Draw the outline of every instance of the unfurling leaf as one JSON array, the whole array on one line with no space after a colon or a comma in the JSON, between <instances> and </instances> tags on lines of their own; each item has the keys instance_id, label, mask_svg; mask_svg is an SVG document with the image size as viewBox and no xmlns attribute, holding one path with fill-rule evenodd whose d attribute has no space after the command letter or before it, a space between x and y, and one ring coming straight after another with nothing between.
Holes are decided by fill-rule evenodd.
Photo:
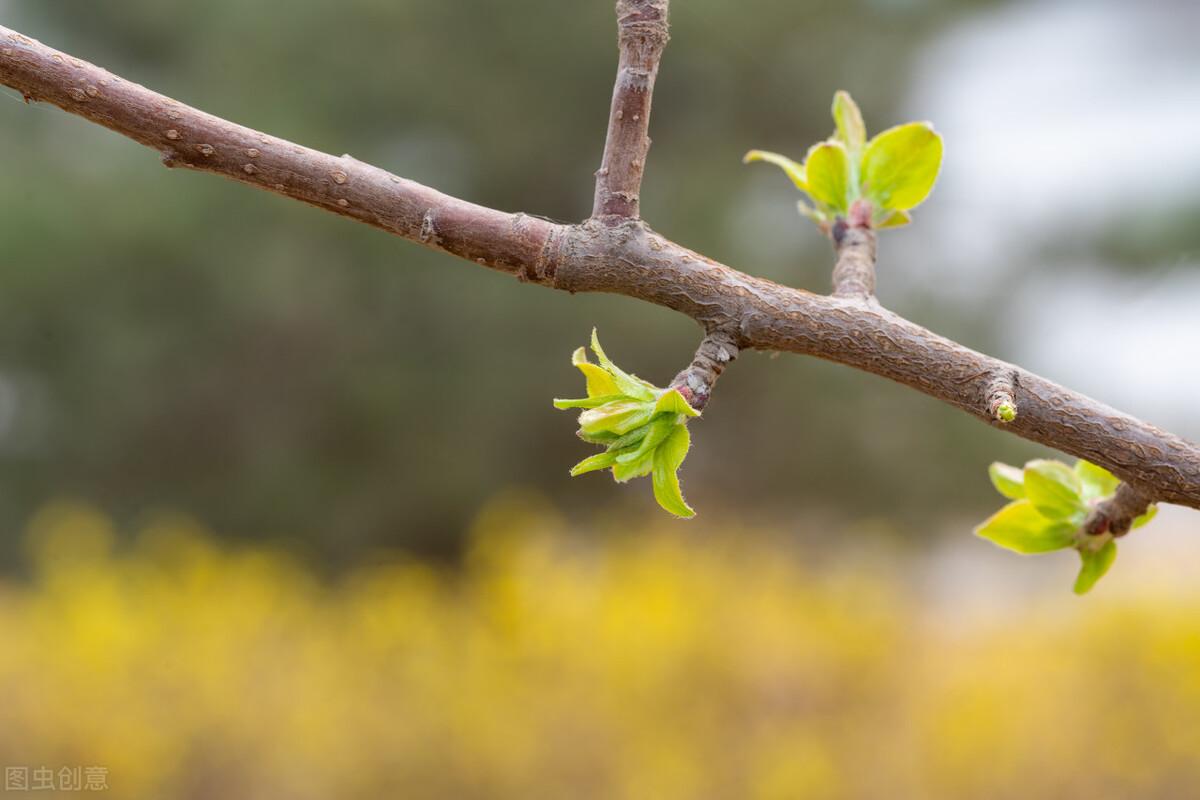
<instances>
[{"instance_id":1,"label":"unfurling leaf","mask_svg":"<svg viewBox=\"0 0 1200 800\"><path fill-rule=\"evenodd\" d=\"M1080 459L1072 468L1061 462L1052 460L1035 460L1027 463L1022 470L995 461L989 468L989 478L1000 493L1013 500L976 529L978 535L1008 549L1028 554L1072 547L1080 553L1082 564L1075 586L1075 593L1084 594L1110 569L1116 554L1116 545L1110 533L1090 534L1083 529L1090 512L1114 496L1121 480L1101 467ZM1145 513L1133 520L1131 528L1139 528L1154 518L1158 508L1150 504Z\"/></svg>"},{"instance_id":2,"label":"unfurling leaf","mask_svg":"<svg viewBox=\"0 0 1200 800\"><path fill-rule=\"evenodd\" d=\"M905 226L911 223L912 219L911 215L905 211L894 210L880 222L875 226L881 229L899 227Z\"/></svg>"},{"instance_id":3,"label":"unfurling leaf","mask_svg":"<svg viewBox=\"0 0 1200 800\"><path fill-rule=\"evenodd\" d=\"M743 163L747 164L759 161L770 163L780 167L792 181L796 187L802 191L807 191L805 171L803 166L785 156L767 151L751 150L743 158Z\"/></svg>"},{"instance_id":4,"label":"unfurling leaf","mask_svg":"<svg viewBox=\"0 0 1200 800\"><path fill-rule=\"evenodd\" d=\"M597 333L593 327L591 339L591 347L602 367L608 374L619 391L630 397L645 401L654 399L656 392L655 388L651 384L621 370L609 359L599 344Z\"/></svg>"},{"instance_id":5,"label":"unfurling leaf","mask_svg":"<svg viewBox=\"0 0 1200 800\"><path fill-rule=\"evenodd\" d=\"M1101 578L1108 572L1116 557L1117 550L1115 541L1111 539L1097 550L1081 549L1080 554L1082 562L1078 576L1074 586L1074 592L1079 595L1087 593L1095 584Z\"/></svg>"},{"instance_id":6,"label":"unfurling leaf","mask_svg":"<svg viewBox=\"0 0 1200 800\"><path fill-rule=\"evenodd\" d=\"M653 414L653 408L643 401L627 398L623 398L593 409L585 410L579 418L581 432L592 435L605 432L623 435L645 424Z\"/></svg>"},{"instance_id":7,"label":"unfurling leaf","mask_svg":"<svg viewBox=\"0 0 1200 800\"><path fill-rule=\"evenodd\" d=\"M653 455L654 450L668 437L677 426L673 420L666 416L660 416L653 422L648 424L640 442L636 447L631 447L628 452L618 456L617 462L624 464L641 460L644 456Z\"/></svg>"},{"instance_id":8,"label":"unfurling leaf","mask_svg":"<svg viewBox=\"0 0 1200 800\"><path fill-rule=\"evenodd\" d=\"M1158 512L1158 507L1154 503L1148 506L1146 513L1139 516L1134 519L1131 524L1131 529L1136 529L1141 527L1154 519Z\"/></svg>"},{"instance_id":9,"label":"unfurling leaf","mask_svg":"<svg viewBox=\"0 0 1200 800\"><path fill-rule=\"evenodd\" d=\"M789 176L796 187L808 195L813 205L798 204L801 214L811 219L828 234L835 219L847 217L858 218L858 208L863 210L862 218L875 228L899 227L910 223L912 218L907 212L927 198L936 180L942 160L942 139L928 123L916 122L894 127L867 141L866 130L860 110L848 93L839 90L834 97L832 113L836 126L833 137L810 147L803 166L781 154L758 150L747 152L743 162L763 161L778 166Z\"/></svg>"},{"instance_id":10,"label":"unfurling leaf","mask_svg":"<svg viewBox=\"0 0 1200 800\"><path fill-rule=\"evenodd\" d=\"M598 407L611 402L624 399L625 396L620 394L607 395L575 399L555 399L553 403L555 407L561 410L576 408L588 409Z\"/></svg>"},{"instance_id":11,"label":"unfurling leaf","mask_svg":"<svg viewBox=\"0 0 1200 800\"><path fill-rule=\"evenodd\" d=\"M920 204L928 195L932 189L940 169L943 148L941 138L928 123L918 122L898 126L882 132L869 142L863 157L861 174L863 195L880 211L891 210L906 211Z\"/></svg>"},{"instance_id":12,"label":"unfurling leaf","mask_svg":"<svg viewBox=\"0 0 1200 800\"><path fill-rule=\"evenodd\" d=\"M1021 554L1037 554L1067 548L1073 544L1075 527L1071 524L1048 519L1040 514L1028 500L1015 500L1004 507L976 529L975 533L999 546Z\"/></svg>"},{"instance_id":13,"label":"unfurling leaf","mask_svg":"<svg viewBox=\"0 0 1200 800\"><path fill-rule=\"evenodd\" d=\"M580 347L572 354L572 364L582 371L586 379L588 397L616 395L620 393L618 388L612 377L603 367L590 363L584 347Z\"/></svg>"},{"instance_id":14,"label":"unfurling leaf","mask_svg":"<svg viewBox=\"0 0 1200 800\"><path fill-rule=\"evenodd\" d=\"M851 157L856 160L860 155L865 144L866 136L866 128L859 107L847 92L842 89L835 93L832 110L837 130L836 137L846 148Z\"/></svg>"},{"instance_id":15,"label":"unfurling leaf","mask_svg":"<svg viewBox=\"0 0 1200 800\"><path fill-rule=\"evenodd\" d=\"M805 172L808 186L807 191L812 199L830 210L846 214L850 201L850 170L846 148L839 142L826 142L817 145L810 149L805 165Z\"/></svg>"},{"instance_id":16,"label":"unfurling leaf","mask_svg":"<svg viewBox=\"0 0 1200 800\"><path fill-rule=\"evenodd\" d=\"M619 461L613 465L612 472L615 482L624 483L634 478L650 475L653 465L654 451L652 450L633 460L624 462Z\"/></svg>"},{"instance_id":17,"label":"unfurling leaf","mask_svg":"<svg viewBox=\"0 0 1200 800\"><path fill-rule=\"evenodd\" d=\"M1021 469L999 462L994 462L989 466L988 473L994 486L1000 494L1010 499L1021 499L1025 498L1024 479L1024 474Z\"/></svg>"},{"instance_id":18,"label":"unfurling leaf","mask_svg":"<svg viewBox=\"0 0 1200 800\"><path fill-rule=\"evenodd\" d=\"M571 468L570 473L573 477L585 473L610 467L615 463L618 456L618 451L608 451L599 453L584 459Z\"/></svg>"},{"instance_id":19,"label":"unfurling leaf","mask_svg":"<svg viewBox=\"0 0 1200 800\"><path fill-rule=\"evenodd\" d=\"M1077 522L1081 523L1086 510L1081 498L1082 486L1079 478L1070 468L1060 462L1048 460L1035 460L1026 464L1024 472L1024 485L1026 496L1039 513L1052 520L1066 520L1079 516Z\"/></svg>"},{"instance_id":20,"label":"unfurling leaf","mask_svg":"<svg viewBox=\"0 0 1200 800\"><path fill-rule=\"evenodd\" d=\"M688 417L697 417L700 413L689 404L677 389L669 388L659 397L655 405L655 412L660 413L673 413L682 414Z\"/></svg>"},{"instance_id":21,"label":"unfurling leaf","mask_svg":"<svg viewBox=\"0 0 1200 800\"><path fill-rule=\"evenodd\" d=\"M800 214L814 222L820 227L828 224L828 216L822 211L812 206L802 200L797 202L797 208Z\"/></svg>"},{"instance_id":22,"label":"unfurling leaf","mask_svg":"<svg viewBox=\"0 0 1200 800\"><path fill-rule=\"evenodd\" d=\"M1114 494L1120 482L1117 477L1107 470L1080 458L1075 464L1074 471L1081 481L1083 499L1089 500Z\"/></svg>"},{"instance_id":23,"label":"unfurling leaf","mask_svg":"<svg viewBox=\"0 0 1200 800\"><path fill-rule=\"evenodd\" d=\"M655 453L652 478L655 497L662 508L677 516L687 518L694 516L695 512L684 500L680 488L677 472L690 447L690 436L686 426L675 426L669 437Z\"/></svg>"},{"instance_id":24,"label":"unfurling leaf","mask_svg":"<svg viewBox=\"0 0 1200 800\"><path fill-rule=\"evenodd\" d=\"M562 409L581 409L579 437L586 441L604 446L606 450L583 460L570 469L572 476L610 468L615 481L622 482L651 474L655 498L663 508L676 516L691 517L695 512L684 502L680 490L677 472L687 452L690 439L686 426L687 420L701 415L676 388L660 389L620 369L606 356L593 330L591 347L600 364L591 364L583 347L574 352L572 362L586 377L588 398L554 400L555 407Z\"/></svg>"}]
</instances>

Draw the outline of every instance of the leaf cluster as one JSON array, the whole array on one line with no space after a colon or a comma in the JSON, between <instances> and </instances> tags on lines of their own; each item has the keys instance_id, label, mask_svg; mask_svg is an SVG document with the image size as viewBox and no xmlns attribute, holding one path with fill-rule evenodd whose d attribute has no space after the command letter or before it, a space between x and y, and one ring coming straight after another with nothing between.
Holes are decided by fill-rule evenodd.
<instances>
[{"instance_id":1,"label":"leaf cluster","mask_svg":"<svg viewBox=\"0 0 1200 800\"><path fill-rule=\"evenodd\" d=\"M1076 594L1085 594L1108 571L1116 557L1116 541L1110 532L1092 536L1083 529L1084 523L1094 508L1114 495L1120 482L1111 472L1084 460L1079 460L1073 468L1060 461L1041 459L1028 462L1022 470L996 461L989 468L989 475L995 488L1012 501L975 529L975 533L1001 547L1026 555L1073 548L1079 552L1082 563L1074 588ZM1131 523L1134 529L1150 521L1158 511L1154 505Z\"/></svg>"},{"instance_id":2,"label":"leaf cluster","mask_svg":"<svg viewBox=\"0 0 1200 800\"><path fill-rule=\"evenodd\" d=\"M860 109L846 91L835 93L832 110L836 128L830 138L809 148L803 165L777 153L753 149L745 155L744 162L764 161L780 167L813 204L799 202L800 212L826 230L836 218L847 216L855 203L866 204L871 225L879 228L902 226L911 222L910 210L920 204L930 194L939 172L943 151L942 139L929 122L912 122L889 128L868 141Z\"/></svg>"},{"instance_id":3,"label":"leaf cluster","mask_svg":"<svg viewBox=\"0 0 1200 800\"><path fill-rule=\"evenodd\" d=\"M555 399L554 406L560 409L581 409L578 434L584 441L605 446L605 451L584 459L571 469L572 476L609 468L618 483L650 474L656 501L667 511L679 517L692 517L696 513L683 499L677 474L690 446L690 435L686 426L687 420L700 415L675 388L661 389L618 368L603 351L593 329L591 347L599 363L591 363L583 346L574 352L571 362L585 375L587 397L578 399Z\"/></svg>"}]
</instances>

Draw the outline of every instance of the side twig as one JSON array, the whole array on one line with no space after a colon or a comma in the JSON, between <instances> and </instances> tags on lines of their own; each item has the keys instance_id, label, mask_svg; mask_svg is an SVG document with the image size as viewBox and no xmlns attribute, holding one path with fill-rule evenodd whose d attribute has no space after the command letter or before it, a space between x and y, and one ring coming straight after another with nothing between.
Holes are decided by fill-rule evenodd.
<instances>
[{"instance_id":1,"label":"side twig","mask_svg":"<svg viewBox=\"0 0 1200 800\"><path fill-rule=\"evenodd\" d=\"M1124 482L1119 484L1113 497L1099 504L1088 517L1083 527L1090 535L1099 535L1107 532L1117 537L1123 536L1130 531L1133 520L1146 513L1153 499L1142 491Z\"/></svg>"},{"instance_id":2,"label":"side twig","mask_svg":"<svg viewBox=\"0 0 1200 800\"><path fill-rule=\"evenodd\" d=\"M875 291L876 232L866 223L853 219L853 209L850 222L839 219L832 228L831 235L835 246L836 260L833 276L834 297L865 299L873 298Z\"/></svg>"},{"instance_id":3,"label":"side twig","mask_svg":"<svg viewBox=\"0 0 1200 800\"><path fill-rule=\"evenodd\" d=\"M735 337L728 331L717 330L706 335L698 348L691 364L674 378L669 386L678 390L693 408L702 411L709 401L716 382L728 364L738 357L739 349Z\"/></svg>"},{"instance_id":4,"label":"side twig","mask_svg":"<svg viewBox=\"0 0 1200 800\"><path fill-rule=\"evenodd\" d=\"M661 56L668 40L668 0L617 0L620 57L617 77L614 88L606 143L601 166L597 173L593 217L638 218L641 181L650 144L648 133L653 90Z\"/></svg>"}]
</instances>

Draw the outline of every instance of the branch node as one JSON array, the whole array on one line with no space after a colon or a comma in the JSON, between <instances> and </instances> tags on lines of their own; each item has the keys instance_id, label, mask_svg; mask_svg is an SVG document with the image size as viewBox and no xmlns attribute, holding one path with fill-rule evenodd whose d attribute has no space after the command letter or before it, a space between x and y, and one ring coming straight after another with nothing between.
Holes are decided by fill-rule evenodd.
<instances>
[{"instance_id":1,"label":"branch node","mask_svg":"<svg viewBox=\"0 0 1200 800\"><path fill-rule=\"evenodd\" d=\"M1122 537L1128 533L1134 520L1147 512L1149 505L1153 502L1153 498L1130 484L1123 482L1118 485L1115 494L1095 507L1084 523L1086 533L1093 536L1109 533L1115 537Z\"/></svg>"},{"instance_id":2,"label":"branch node","mask_svg":"<svg viewBox=\"0 0 1200 800\"><path fill-rule=\"evenodd\" d=\"M985 401L990 417L1004 425L1015 420L1017 416L1016 394L1017 376L1015 372L1008 371L994 376L987 384L985 390Z\"/></svg>"},{"instance_id":3,"label":"branch node","mask_svg":"<svg viewBox=\"0 0 1200 800\"><path fill-rule=\"evenodd\" d=\"M728 331L719 329L712 331L705 336L697 350L692 363L675 377L669 387L677 390L693 408L701 412L709 401L716 382L729 363L736 359L739 353L739 345L733 334Z\"/></svg>"},{"instance_id":4,"label":"branch node","mask_svg":"<svg viewBox=\"0 0 1200 800\"><path fill-rule=\"evenodd\" d=\"M436 209L432 208L428 208L423 215L421 225L418 236L421 243L437 245L436 214Z\"/></svg>"}]
</instances>

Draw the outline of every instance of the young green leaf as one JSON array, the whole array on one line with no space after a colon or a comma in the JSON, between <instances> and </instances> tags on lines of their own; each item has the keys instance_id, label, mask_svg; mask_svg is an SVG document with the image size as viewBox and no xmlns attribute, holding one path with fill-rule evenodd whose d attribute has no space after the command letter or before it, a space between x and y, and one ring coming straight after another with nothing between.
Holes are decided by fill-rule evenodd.
<instances>
[{"instance_id":1,"label":"young green leaf","mask_svg":"<svg viewBox=\"0 0 1200 800\"><path fill-rule=\"evenodd\" d=\"M1136 529L1141 527L1149 522L1155 517L1158 512L1158 506L1154 504L1148 506L1146 513L1139 516L1134 519L1131 524L1131 529Z\"/></svg>"},{"instance_id":2,"label":"young green leaf","mask_svg":"<svg viewBox=\"0 0 1200 800\"><path fill-rule=\"evenodd\" d=\"M648 402L624 399L608 403L600 407L586 410L579 417L580 428L583 433L590 435L607 432L623 435L646 423L654 413Z\"/></svg>"},{"instance_id":3,"label":"young green leaf","mask_svg":"<svg viewBox=\"0 0 1200 800\"><path fill-rule=\"evenodd\" d=\"M636 448L631 448L630 451L618 457L617 462L622 464L634 462L649 454L663 442L671 433L675 425L672 418L660 415L645 427L645 432Z\"/></svg>"},{"instance_id":4,"label":"young green leaf","mask_svg":"<svg viewBox=\"0 0 1200 800\"><path fill-rule=\"evenodd\" d=\"M639 445L648 434L650 429L650 423L635 429L615 439L608 445L610 449L627 451L634 448Z\"/></svg>"},{"instance_id":5,"label":"young green leaf","mask_svg":"<svg viewBox=\"0 0 1200 800\"><path fill-rule=\"evenodd\" d=\"M868 143L863 158L861 174L864 195L880 210L894 210L905 211L919 205L930 193L940 170L943 148L941 138L928 123L918 122L894 127L877 135Z\"/></svg>"},{"instance_id":6,"label":"young green leaf","mask_svg":"<svg viewBox=\"0 0 1200 800\"><path fill-rule=\"evenodd\" d=\"M687 417L697 417L701 414L691 406L677 389L669 388L659 397L655 405L655 413L681 414Z\"/></svg>"},{"instance_id":7,"label":"young green leaf","mask_svg":"<svg viewBox=\"0 0 1200 800\"><path fill-rule=\"evenodd\" d=\"M881 229L899 227L905 226L911 223L912 219L911 215L904 211L895 210L883 219L876 227Z\"/></svg>"},{"instance_id":8,"label":"young green leaf","mask_svg":"<svg viewBox=\"0 0 1200 800\"><path fill-rule=\"evenodd\" d=\"M1029 500L1014 500L976 528L975 534L999 546L1021 554L1033 554L1053 551L1069 547L1073 544L1075 527L1071 524L1047 519L1036 510Z\"/></svg>"},{"instance_id":9,"label":"young green leaf","mask_svg":"<svg viewBox=\"0 0 1200 800\"><path fill-rule=\"evenodd\" d=\"M839 142L825 142L814 146L809 151L805 166L805 172L808 186L806 191L813 200L829 209L843 213L847 212L850 201L850 180L849 161L845 147Z\"/></svg>"},{"instance_id":10,"label":"young green leaf","mask_svg":"<svg viewBox=\"0 0 1200 800\"><path fill-rule=\"evenodd\" d=\"M608 373L619 392L642 401L651 401L655 399L655 388L646 382L618 368L607 356L599 344L597 333L593 328L591 340L591 347L600 362L600 366Z\"/></svg>"},{"instance_id":11,"label":"young green leaf","mask_svg":"<svg viewBox=\"0 0 1200 800\"><path fill-rule=\"evenodd\" d=\"M1035 460L1026 464L1024 471L1024 487L1028 500L1039 513L1052 520L1065 520L1079 516L1082 523L1082 515L1086 510L1081 497L1082 486L1079 478L1071 469L1061 462L1049 460Z\"/></svg>"},{"instance_id":12,"label":"young green leaf","mask_svg":"<svg viewBox=\"0 0 1200 800\"><path fill-rule=\"evenodd\" d=\"M593 364L588 360L585 348L580 347L572 354L572 364L582 371L586 380L586 389L588 397L616 395L621 393L612 377L603 367Z\"/></svg>"},{"instance_id":13,"label":"young green leaf","mask_svg":"<svg viewBox=\"0 0 1200 800\"><path fill-rule=\"evenodd\" d=\"M694 516L695 512L684 500L680 488L677 472L690 446L690 438L687 428L678 424L664 443L655 451L652 478L654 494L659 505L667 511L677 516L687 518Z\"/></svg>"},{"instance_id":14,"label":"young green leaf","mask_svg":"<svg viewBox=\"0 0 1200 800\"><path fill-rule=\"evenodd\" d=\"M625 462L617 461L613 466L612 471L614 479L619 483L623 483L635 478L651 474L657 449L644 453L635 460Z\"/></svg>"},{"instance_id":15,"label":"young green leaf","mask_svg":"<svg viewBox=\"0 0 1200 800\"><path fill-rule=\"evenodd\" d=\"M610 432L598 432L594 434L589 434L579 430L575 433L580 439L586 442L599 445L610 446L619 439L618 435Z\"/></svg>"},{"instance_id":16,"label":"young green leaf","mask_svg":"<svg viewBox=\"0 0 1200 800\"><path fill-rule=\"evenodd\" d=\"M1025 498L1024 475L1021 469L999 462L993 462L988 469L989 478L999 493L1010 499L1016 500Z\"/></svg>"},{"instance_id":17,"label":"young green leaf","mask_svg":"<svg viewBox=\"0 0 1200 800\"><path fill-rule=\"evenodd\" d=\"M757 161L761 161L773 164L781 168L792 181L797 188L803 191L808 191L804 167L787 157L776 153L758 150L751 150L743 158L743 163L747 164Z\"/></svg>"},{"instance_id":18,"label":"young green leaf","mask_svg":"<svg viewBox=\"0 0 1200 800\"><path fill-rule=\"evenodd\" d=\"M599 453L584 459L572 467L569 474L573 477L589 472L604 469L613 466L618 456L618 451L612 450Z\"/></svg>"},{"instance_id":19,"label":"young green leaf","mask_svg":"<svg viewBox=\"0 0 1200 800\"><path fill-rule=\"evenodd\" d=\"M1095 583L1106 574L1114 562L1117 550L1115 541L1110 539L1097 552L1086 549L1080 551L1082 563L1073 591L1078 595L1084 594L1091 590Z\"/></svg>"},{"instance_id":20,"label":"young green leaf","mask_svg":"<svg viewBox=\"0 0 1200 800\"><path fill-rule=\"evenodd\" d=\"M825 225L828 221L827 215L822 211L809 205L809 204L802 200L797 202L797 207L800 214L814 222L819 226Z\"/></svg>"},{"instance_id":21,"label":"young green leaf","mask_svg":"<svg viewBox=\"0 0 1200 800\"><path fill-rule=\"evenodd\" d=\"M584 409L595 408L611 402L624 400L626 395L618 394L608 395L574 399L555 399L553 402L554 407L563 410L578 408Z\"/></svg>"},{"instance_id":22,"label":"young green leaf","mask_svg":"<svg viewBox=\"0 0 1200 800\"><path fill-rule=\"evenodd\" d=\"M832 114L837 127L836 137L847 149L853 159L857 159L865 144L866 136L866 128L859 108L847 91L839 90L834 97L832 109Z\"/></svg>"},{"instance_id":23,"label":"young green leaf","mask_svg":"<svg viewBox=\"0 0 1200 800\"><path fill-rule=\"evenodd\" d=\"M700 415L677 388L660 389L620 369L606 356L593 329L591 346L600 364L590 364L582 347L574 353L572 361L584 374L588 384L588 398L554 400L556 408L580 409L578 435L586 441L604 446L605 452L593 455L576 464L571 471L572 476L609 468L617 483L652 474L655 496L664 508L681 517L695 514L681 498L676 472L686 453L690 439L686 426L687 420Z\"/></svg>"},{"instance_id":24,"label":"young green leaf","mask_svg":"<svg viewBox=\"0 0 1200 800\"><path fill-rule=\"evenodd\" d=\"M1081 459L1074 464L1074 470L1082 485L1082 495L1085 500L1089 500L1114 494L1120 482L1118 478L1106 469Z\"/></svg>"}]
</instances>

